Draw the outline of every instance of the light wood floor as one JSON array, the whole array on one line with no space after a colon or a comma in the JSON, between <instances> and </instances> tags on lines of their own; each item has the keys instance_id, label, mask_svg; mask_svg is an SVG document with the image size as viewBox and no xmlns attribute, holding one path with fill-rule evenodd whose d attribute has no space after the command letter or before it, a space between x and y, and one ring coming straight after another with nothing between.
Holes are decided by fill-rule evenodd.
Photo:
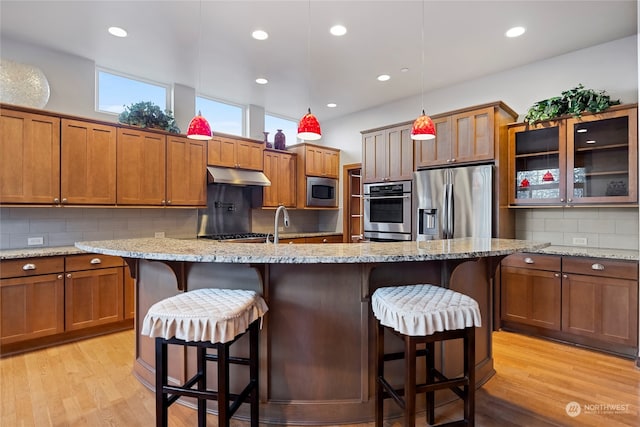
<instances>
[{"instance_id":1,"label":"light wood floor","mask_svg":"<svg viewBox=\"0 0 640 427\"><path fill-rule=\"evenodd\" d=\"M640 372L631 361L565 345L505 332L494 333L494 355L497 374L477 393L477 426L640 426ZM23 426L151 426L154 422L154 400L152 392L141 385L131 374L134 343L133 330L17 356L0 359L0 427ZM178 405L170 407L171 426L193 426L197 424L194 410ZM437 410L437 422L458 417L460 405L452 404ZM566 407L569 402L578 402L582 412L574 418L567 415ZM399 420L387 423L387 427L401 426ZM209 425L216 426L216 417L209 416ZM418 426L427 425L421 415ZM247 423L237 422L244 427Z\"/></svg>"}]
</instances>

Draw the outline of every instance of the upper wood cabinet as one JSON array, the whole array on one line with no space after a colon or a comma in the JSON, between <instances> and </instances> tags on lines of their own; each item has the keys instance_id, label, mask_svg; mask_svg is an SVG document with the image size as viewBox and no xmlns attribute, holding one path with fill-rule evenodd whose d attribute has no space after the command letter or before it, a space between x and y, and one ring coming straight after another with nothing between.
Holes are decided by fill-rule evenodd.
<instances>
[{"instance_id":1,"label":"upper wood cabinet","mask_svg":"<svg viewBox=\"0 0 640 427\"><path fill-rule=\"evenodd\" d=\"M207 148L206 141L190 139L182 136L167 135L166 139L167 153L166 180L166 204L170 206L206 206L206 179Z\"/></svg>"},{"instance_id":2,"label":"upper wood cabinet","mask_svg":"<svg viewBox=\"0 0 640 427\"><path fill-rule=\"evenodd\" d=\"M116 204L116 143L117 133L115 127L84 121L62 119L61 126L61 204Z\"/></svg>"},{"instance_id":3,"label":"upper wood cabinet","mask_svg":"<svg viewBox=\"0 0 640 427\"><path fill-rule=\"evenodd\" d=\"M504 126L517 118L517 114L502 102L497 102L432 116L436 129L436 140L415 141L415 169L421 168L493 161L498 155L499 145L504 136Z\"/></svg>"},{"instance_id":4,"label":"upper wood cabinet","mask_svg":"<svg viewBox=\"0 0 640 427\"><path fill-rule=\"evenodd\" d=\"M296 207L296 185L295 181L296 173L296 154L266 149L264 152L264 173L271 182L271 186L264 187L263 192L263 207L276 207L282 205L288 207Z\"/></svg>"},{"instance_id":5,"label":"upper wood cabinet","mask_svg":"<svg viewBox=\"0 0 640 427\"><path fill-rule=\"evenodd\" d=\"M334 178L338 178L339 174L339 150L308 144L304 144L304 152L305 176L313 176Z\"/></svg>"},{"instance_id":6,"label":"upper wood cabinet","mask_svg":"<svg viewBox=\"0 0 640 427\"><path fill-rule=\"evenodd\" d=\"M60 197L60 119L56 117L2 108L0 112L0 203L15 203L50 204L59 203Z\"/></svg>"},{"instance_id":7,"label":"upper wood cabinet","mask_svg":"<svg viewBox=\"0 0 640 427\"><path fill-rule=\"evenodd\" d=\"M411 124L405 124L389 128L370 131L363 134L363 143L362 147L363 157L363 183L408 180L413 178L414 160L414 144L411 138Z\"/></svg>"},{"instance_id":8,"label":"upper wood cabinet","mask_svg":"<svg viewBox=\"0 0 640 427\"><path fill-rule=\"evenodd\" d=\"M637 176L637 104L612 107L605 112L597 114L584 114L581 118L567 117L535 124L519 123L509 125L509 205L554 205L563 206L577 204L617 204L636 203L638 199Z\"/></svg>"},{"instance_id":9,"label":"upper wood cabinet","mask_svg":"<svg viewBox=\"0 0 640 427\"><path fill-rule=\"evenodd\" d=\"M264 144L259 141L245 139L237 137L215 135L212 139L208 141L208 154L207 165L255 170L263 171L263 156Z\"/></svg>"},{"instance_id":10,"label":"upper wood cabinet","mask_svg":"<svg viewBox=\"0 0 640 427\"><path fill-rule=\"evenodd\" d=\"M125 205L155 205L162 206L166 205L165 192L166 170L166 138L164 134L150 132L127 128L119 128L117 139L117 203Z\"/></svg>"}]
</instances>

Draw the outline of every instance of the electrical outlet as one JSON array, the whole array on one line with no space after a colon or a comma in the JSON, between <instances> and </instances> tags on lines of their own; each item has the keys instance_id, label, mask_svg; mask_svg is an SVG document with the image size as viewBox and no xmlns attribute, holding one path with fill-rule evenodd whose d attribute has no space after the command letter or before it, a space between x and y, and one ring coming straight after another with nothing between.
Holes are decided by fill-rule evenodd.
<instances>
[{"instance_id":1,"label":"electrical outlet","mask_svg":"<svg viewBox=\"0 0 640 427\"><path fill-rule=\"evenodd\" d=\"M37 236L39 237L29 237L27 240L27 245L30 246L43 245L44 243L44 238L41 236Z\"/></svg>"},{"instance_id":2,"label":"electrical outlet","mask_svg":"<svg viewBox=\"0 0 640 427\"><path fill-rule=\"evenodd\" d=\"M279 226L278 229L279 232L283 232L285 227L283 226Z\"/></svg>"},{"instance_id":3,"label":"electrical outlet","mask_svg":"<svg viewBox=\"0 0 640 427\"><path fill-rule=\"evenodd\" d=\"M155 232L154 235L155 238L164 238L165 236L165 232L161 231L162 232Z\"/></svg>"},{"instance_id":4,"label":"electrical outlet","mask_svg":"<svg viewBox=\"0 0 640 427\"><path fill-rule=\"evenodd\" d=\"M582 246L586 246L587 244L587 238L578 237L574 237L573 240L572 239L574 245Z\"/></svg>"}]
</instances>

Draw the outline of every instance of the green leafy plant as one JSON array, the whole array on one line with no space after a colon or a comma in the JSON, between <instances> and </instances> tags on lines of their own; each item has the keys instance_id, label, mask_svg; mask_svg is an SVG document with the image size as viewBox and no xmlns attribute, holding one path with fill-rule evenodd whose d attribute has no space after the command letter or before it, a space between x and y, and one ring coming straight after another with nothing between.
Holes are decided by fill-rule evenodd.
<instances>
[{"instance_id":1,"label":"green leafy plant","mask_svg":"<svg viewBox=\"0 0 640 427\"><path fill-rule=\"evenodd\" d=\"M620 100L611 100L609 95L604 91L597 91L589 89L585 89L580 83L577 87L562 92L560 96L551 98L537 102L528 110L524 120L530 124L540 121L548 120L569 114L579 118L583 112L597 113L606 110L611 106L620 104Z\"/></svg>"},{"instance_id":2,"label":"green leafy plant","mask_svg":"<svg viewBox=\"0 0 640 427\"><path fill-rule=\"evenodd\" d=\"M119 122L144 128L158 128L173 133L180 133L180 129L177 127L173 113L169 110L162 111L159 106L151 102L138 102L125 107L123 112L119 116Z\"/></svg>"}]
</instances>

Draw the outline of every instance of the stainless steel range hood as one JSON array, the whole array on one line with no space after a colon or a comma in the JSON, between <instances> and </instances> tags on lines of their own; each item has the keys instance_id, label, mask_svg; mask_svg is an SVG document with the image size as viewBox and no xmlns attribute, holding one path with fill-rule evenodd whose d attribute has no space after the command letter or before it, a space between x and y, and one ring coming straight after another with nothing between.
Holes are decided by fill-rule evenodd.
<instances>
[{"instance_id":1,"label":"stainless steel range hood","mask_svg":"<svg viewBox=\"0 0 640 427\"><path fill-rule=\"evenodd\" d=\"M270 186L271 183L267 177L260 171L242 170L238 169L209 166L208 165L207 170L210 178L209 182L246 186L248 185L261 186Z\"/></svg>"}]
</instances>

